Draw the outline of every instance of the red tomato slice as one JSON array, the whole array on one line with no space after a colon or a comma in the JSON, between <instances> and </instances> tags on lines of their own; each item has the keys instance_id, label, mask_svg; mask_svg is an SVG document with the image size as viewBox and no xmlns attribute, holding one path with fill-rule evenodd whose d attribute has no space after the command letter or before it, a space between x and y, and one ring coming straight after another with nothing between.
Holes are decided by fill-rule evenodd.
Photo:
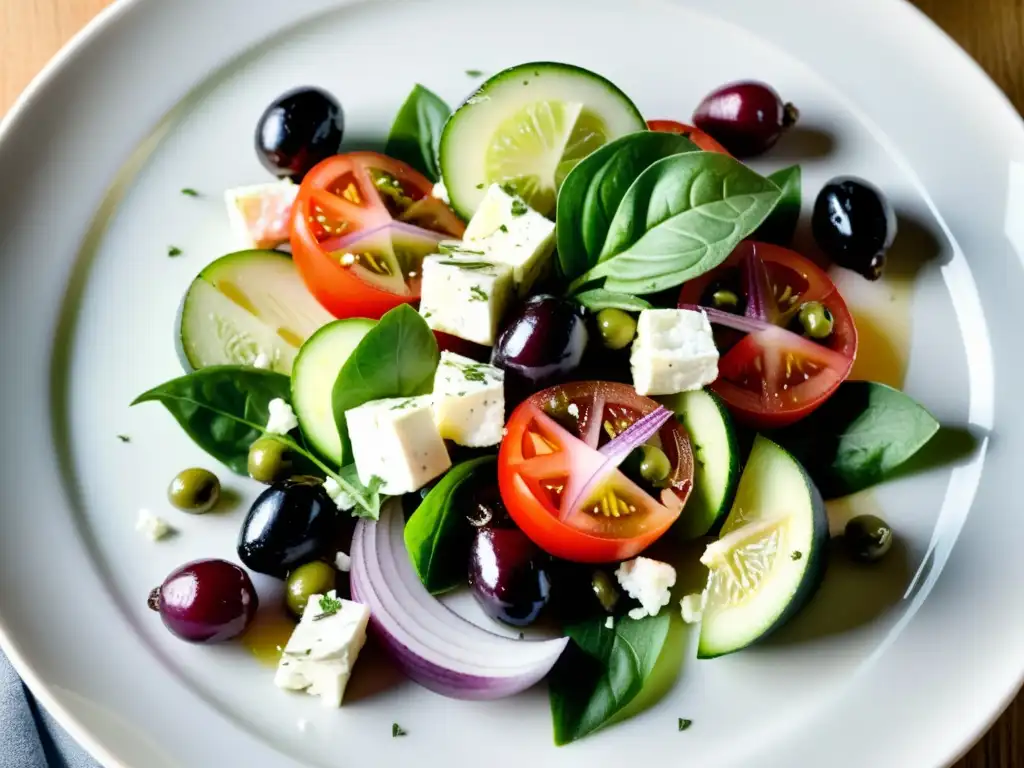
<instances>
[{"instance_id":1,"label":"red tomato slice","mask_svg":"<svg viewBox=\"0 0 1024 768\"><path fill-rule=\"evenodd\" d=\"M405 163L371 152L357 152L328 158L316 166L304 177L292 214L290 236L294 260L308 287L321 304L337 317L378 317L399 304L418 301L419 292L414 260L406 262L407 272L399 276L406 282L403 291L389 291L380 282L361 278L360 264L342 264L337 254L325 246L362 231L378 230L394 221L402 221L436 240L437 233L456 238L462 237L466 226L444 203L431 197L432 183Z\"/></svg>"},{"instance_id":2,"label":"red tomato slice","mask_svg":"<svg viewBox=\"0 0 1024 768\"><path fill-rule=\"evenodd\" d=\"M652 120L647 122L649 130L653 131L680 134L694 142L699 148L705 151L731 155L722 145L709 135L694 126L671 120Z\"/></svg>"},{"instance_id":3,"label":"red tomato slice","mask_svg":"<svg viewBox=\"0 0 1024 768\"><path fill-rule=\"evenodd\" d=\"M707 295L721 286L735 291L746 305L745 312L749 317L757 314L751 305L751 280L760 280L765 300L763 313L769 324L764 330L744 335L730 329L716 328L716 341L724 351L719 364L719 379L710 387L723 399L739 420L755 428L773 428L788 425L807 415L822 404L850 374L857 353L857 331L849 309L827 274L812 262L795 252L775 245L748 241L741 244L719 268L683 285L679 305L711 304ZM809 301L819 301L831 312L834 322L832 335L822 344L789 330L802 304Z\"/></svg>"},{"instance_id":4,"label":"red tomato slice","mask_svg":"<svg viewBox=\"0 0 1024 768\"><path fill-rule=\"evenodd\" d=\"M599 449L628 426L659 407L657 402L638 395L629 385L605 382L585 382L559 386L537 393L517 407L508 422L498 459L499 486L504 504L519 527L540 547L556 557L579 562L612 562L634 557L661 536L677 519L693 485L693 457L688 435L675 419L668 420L655 438L673 466L664 488L642 487L609 463Z\"/></svg>"}]
</instances>

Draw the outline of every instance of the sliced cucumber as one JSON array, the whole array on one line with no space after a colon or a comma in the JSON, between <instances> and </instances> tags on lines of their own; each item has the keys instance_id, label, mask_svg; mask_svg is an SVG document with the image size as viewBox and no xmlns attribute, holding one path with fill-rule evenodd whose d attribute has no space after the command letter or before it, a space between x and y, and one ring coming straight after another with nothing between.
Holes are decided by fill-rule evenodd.
<instances>
[{"instance_id":1,"label":"sliced cucumber","mask_svg":"<svg viewBox=\"0 0 1024 768\"><path fill-rule=\"evenodd\" d=\"M320 329L303 345L295 361L292 377L292 403L303 434L316 451L339 467L344 465L343 448L333 415L332 394L335 382L343 365L367 332L377 324L374 320L353 318L335 321Z\"/></svg>"},{"instance_id":2,"label":"sliced cucumber","mask_svg":"<svg viewBox=\"0 0 1024 768\"><path fill-rule=\"evenodd\" d=\"M535 209L548 216L553 213L558 189L567 174L579 161L607 142L624 135L647 129L639 110L622 91L604 77L578 67L560 63L542 62L521 65L502 71L483 84L447 121L440 141L440 169L454 209L467 220L472 217L490 184L508 185Z\"/></svg>"},{"instance_id":3,"label":"sliced cucumber","mask_svg":"<svg viewBox=\"0 0 1024 768\"><path fill-rule=\"evenodd\" d=\"M277 251L251 250L228 254L208 265L190 285L180 308L177 337L179 354L186 369L193 370L223 364L252 365L262 353L273 370L289 375L300 347L316 330L334 319L308 291L290 257Z\"/></svg>"},{"instance_id":4,"label":"sliced cucumber","mask_svg":"<svg viewBox=\"0 0 1024 768\"><path fill-rule=\"evenodd\" d=\"M739 478L740 456L732 420L723 403L713 394L703 389L660 398L663 404L674 411L689 433L694 452L694 486L686 505L673 530L685 540L706 536L720 524L729 510Z\"/></svg>"},{"instance_id":5,"label":"sliced cucumber","mask_svg":"<svg viewBox=\"0 0 1024 768\"><path fill-rule=\"evenodd\" d=\"M742 475L731 512L724 523L720 539L708 546L701 560L710 570L698 649L699 658L712 658L738 651L762 639L787 622L805 605L822 581L829 534L823 499L803 468L790 454L763 436L757 437Z\"/></svg>"}]
</instances>

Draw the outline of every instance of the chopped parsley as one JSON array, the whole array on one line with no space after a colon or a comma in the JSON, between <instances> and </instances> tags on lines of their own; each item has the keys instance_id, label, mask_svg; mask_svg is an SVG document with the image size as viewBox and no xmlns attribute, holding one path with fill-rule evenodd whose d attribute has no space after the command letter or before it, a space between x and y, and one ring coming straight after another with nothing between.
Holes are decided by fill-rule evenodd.
<instances>
[{"instance_id":1,"label":"chopped parsley","mask_svg":"<svg viewBox=\"0 0 1024 768\"><path fill-rule=\"evenodd\" d=\"M173 258L178 256L182 254L182 250L178 247L173 245L168 247L168 256Z\"/></svg>"},{"instance_id":2,"label":"chopped parsley","mask_svg":"<svg viewBox=\"0 0 1024 768\"><path fill-rule=\"evenodd\" d=\"M438 261L437 264L445 266L452 266L467 270L478 270L491 268L495 265L489 262L465 261L447 260L445 261Z\"/></svg>"},{"instance_id":3,"label":"chopped parsley","mask_svg":"<svg viewBox=\"0 0 1024 768\"><path fill-rule=\"evenodd\" d=\"M465 72L466 75L474 78L483 76L484 72L478 69L466 69Z\"/></svg>"},{"instance_id":4,"label":"chopped parsley","mask_svg":"<svg viewBox=\"0 0 1024 768\"><path fill-rule=\"evenodd\" d=\"M405 409L411 407L414 403L414 398L408 398L397 403L389 408L389 410L400 410Z\"/></svg>"},{"instance_id":5,"label":"chopped parsley","mask_svg":"<svg viewBox=\"0 0 1024 768\"><path fill-rule=\"evenodd\" d=\"M511 216L518 217L524 215L530 211L528 207L523 201L518 198L513 200L511 207Z\"/></svg>"},{"instance_id":6,"label":"chopped parsley","mask_svg":"<svg viewBox=\"0 0 1024 768\"><path fill-rule=\"evenodd\" d=\"M489 299L489 295L478 286L472 286L470 289L470 301L486 301Z\"/></svg>"},{"instance_id":7,"label":"chopped parsley","mask_svg":"<svg viewBox=\"0 0 1024 768\"><path fill-rule=\"evenodd\" d=\"M186 188L181 189L181 194L186 196L193 197L198 197L199 195L198 191L192 188Z\"/></svg>"},{"instance_id":8,"label":"chopped parsley","mask_svg":"<svg viewBox=\"0 0 1024 768\"><path fill-rule=\"evenodd\" d=\"M461 244L455 243L440 243L438 246L438 253L446 255L459 254L484 255L484 251L465 248Z\"/></svg>"},{"instance_id":9,"label":"chopped parsley","mask_svg":"<svg viewBox=\"0 0 1024 768\"><path fill-rule=\"evenodd\" d=\"M406 736L408 731L404 730L397 722L392 724L392 737L394 738Z\"/></svg>"},{"instance_id":10,"label":"chopped parsley","mask_svg":"<svg viewBox=\"0 0 1024 768\"><path fill-rule=\"evenodd\" d=\"M485 188L485 184L484 183L480 183L476 185L476 189L481 190L482 190Z\"/></svg>"},{"instance_id":11,"label":"chopped parsley","mask_svg":"<svg viewBox=\"0 0 1024 768\"><path fill-rule=\"evenodd\" d=\"M794 561L798 561L803 558L802 557L802 552L798 551L794 551L791 555L791 559Z\"/></svg>"},{"instance_id":12,"label":"chopped parsley","mask_svg":"<svg viewBox=\"0 0 1024 768\"><path fill-rule=\"evenodd\" d=\"M131 439L128 435L122 434L118 434L117 439L123 443L128 443L132 440Z\"/></svg>"},{"instance_id":13,"label":"chopped parsley","mask_svg":"<svg viewBox=\"0 0 1024 768\"><path fill-rule=\"evenodd\" d=\"M509 230L506 224L501 224L499 228L500 232L508 234Z\"/></svg>"},{"instance_id":14,"label":"chopped parsley","mask_svg":"<svg viewBox=\"0 0 1024 768\"><path fill-rule=\"evenodd\" d=\"M319 606L321 613L314 617L312 621L317 621L335 615L341 610L343 605L342 600L337 598L333 598L328 595L324 595L320 597Z\"/></svg>"},{"instance_id":15,"label":"chopped parsley","mask_svg":"<svg viewBox=\"0 0 1024 768\"><path fill-rule=\"evenodd\" d=\"M693 724L692 720L682 718L678 718L678 731L680 732L688 730Z\"/></svg>"}]
</instances>

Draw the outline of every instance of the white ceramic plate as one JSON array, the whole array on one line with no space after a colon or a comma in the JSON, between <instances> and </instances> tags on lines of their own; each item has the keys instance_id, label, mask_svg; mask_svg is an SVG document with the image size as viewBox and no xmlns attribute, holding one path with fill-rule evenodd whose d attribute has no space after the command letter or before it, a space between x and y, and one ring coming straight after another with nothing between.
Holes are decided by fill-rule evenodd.
<instances>
[{"instance_id":1,"label":"white ceramic plate","mask_svg":"<svg viewBox=\"0 0 1024 768\"><path fill-rule=\"evenodd\" d=\"M122 0L56 58L0 129L0 335L4 445L0 475L0 636L5 650L50 710L104 763L120 766L469 765L604 766L642 757L648 764L722 766L935 766L953 761L985 729L1018 688L1024 671L1019 473L1024 446L1019 330L1024 320L1024 127L1007 102L968 58L913 8L895 0L729 0L518 0L514 3L465 0L346 2L342 0ZM486 705L445 700L405 682L363 674L341 712L273 689L270 672L239 646L197 649L173 640L144 606L146 594L172 567L196 556L231 556L242 512L256 486L234 477L227 484L241 496L235 512L191 519L167 509L163 494L170 475L185 465L211 465L158 406L127 409L134 395L180 373L172 342L172 321L183 290L202 265L231 247L219 197L225 187L266 179L250 147L254 122L267 101L298 83L319 84L339 95L348 113L348 144L379 142L414 80L457 102L473 85L465 69L493 70L531 59L559 59L598 70L623 87L649 117L686 118L702 94L723 81L752 75L768 80L803 109L803 130L786 137L761 168L802 162L810 197L835 173L862 174L886 189L903 218L891 278L880 286L844 279L863 326L861 373L900 382L952 429L940 442L958 458L891 483L872 495L831 509L836 526L854 509L880 505L905 544L885 569L854 573L837 565L807 615L776 643L726 659L687 664L673 693L644 715L567 748L553 748L544 691ZM140 506L165 514L183 533L168 543L151 545L132 530ZM405 739L390 738L394 720L410 732ZM696 722L685 734L675 731L679 716ZM187 185L206 193L196 200L178 194ZM167 259L170 243L185 254Z\"/></svg>"}]
</instances>

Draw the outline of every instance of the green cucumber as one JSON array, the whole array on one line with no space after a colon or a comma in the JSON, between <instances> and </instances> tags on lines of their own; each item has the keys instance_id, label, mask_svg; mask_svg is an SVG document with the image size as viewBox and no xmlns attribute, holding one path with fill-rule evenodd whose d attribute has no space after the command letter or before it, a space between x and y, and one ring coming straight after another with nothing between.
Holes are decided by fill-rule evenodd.
<instances>
[{"instance_id":1,"label":"green cucumber","mask_svg":"<svg viewBox=\"0 0 1024 768\"><path fill-rule=\"evenodd\" d=\"M323 327L303 345L294 363L292 378L292 402L302 433L317 453L339 467L345 464L344 450L334 417L332 398L333 389L341 369L364 336L376 325L376 321L362 318L353 318L335 321Z\"/></svg>"},{"instance_id":2,"label":"green cucumber","mask_svg":"<svg viewBox=\"0 0 1024 768\"><path fill-rule=\"evenodd\" d=\"M698 649L698 658L713 658L741 650L767 637L797 614L817 590L824 573L829 537L828 521L821 495L800 464L787 452L763 436L756 437L729 514L723 526L721 537L707 548L701 561L710 568Z\"/></svg>"}]
</instances>

